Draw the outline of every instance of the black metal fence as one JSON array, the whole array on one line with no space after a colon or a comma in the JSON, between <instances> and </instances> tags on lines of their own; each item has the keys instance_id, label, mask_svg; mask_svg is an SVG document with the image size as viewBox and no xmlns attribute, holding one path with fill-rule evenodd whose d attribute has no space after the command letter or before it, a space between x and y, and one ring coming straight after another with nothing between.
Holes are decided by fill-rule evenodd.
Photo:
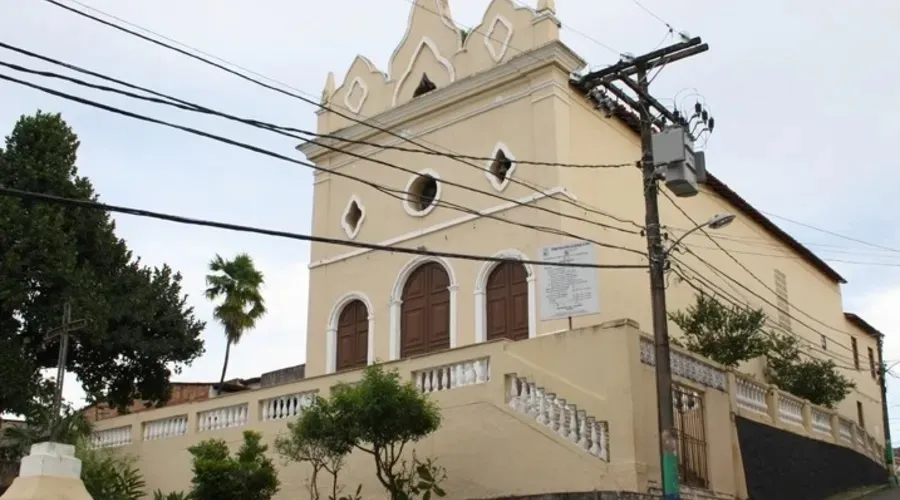
<instances>
[{"instance_id":1,"label":"black metal fence","mask_svg":"<svg viewBox=\"0 0 900 500\"><path fill-rule=\"evenodd\" d=\"M699 392L680 386L673 386L673 399L676 435L678 440L678 453L681 484L687 486L702 488L707 488L709 484L708 469L708 461L703 396Z\"/></svg>"}]
</instances>

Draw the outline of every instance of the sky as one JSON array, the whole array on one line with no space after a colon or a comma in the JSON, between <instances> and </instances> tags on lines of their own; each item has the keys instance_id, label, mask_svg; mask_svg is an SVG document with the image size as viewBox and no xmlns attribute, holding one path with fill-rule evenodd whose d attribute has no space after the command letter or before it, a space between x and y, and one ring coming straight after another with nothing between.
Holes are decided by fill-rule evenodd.
<instances>
[{"instance_id":1,"label":"sky","mask_svg":"<svg viewBox=\"0 0 900 500\"><path fill-rule=\"evenodd\" d=\"M716 118L716 129L706 145L708 168L759 209L879 245L900 249L900 225L891 204L900 173L881 146L900 136L899 52L900 3L884 0L849 3L841 0L728 2L696 0L556 0L563 40L595 68L616 62L619 53L639 54L658 47L666 38L669 26L709 42L710 51L666 68L653 83L653 94L666 103L692 104L698 93ZM92 109L7 82L0 82L0 129L6 134L20 115L41 111L60 112L81 138L79 172L91 179L104 202L308 234L311 222L312 174L308 169L172 130ZM290 86L317 100L330 70L340 81L358 52L383 69L403 35L411 3L402 0L342 0L338 2L214 0L83 0L86 5L149 29ZM305 361L309 247L301 242L175 224L117 215L118 234L150 265L167 263L184 275L184 286L198 317L209 322L204 335L207 352L176 380L217 381L224 353L222 330L211 318L212 305L202 298L207 262L216 254L251 253L265 276L269 314L232 352L228 377L248 377ZM0 0L0 37L2 41L235 114L307 129L315 128L314 107L80 17L41 0ZM777 220L778 224L826 259L878 262L889 265L832 264L850 283L843 288L845 309L859 314L886 334L886 360L900 359L900 255ZM153 116L224 135L302 159L291 139L211 118L199 117L45 80L49 86ZM464 28L478 24L489 0L450 0L453 17ZM889 404L899 418L892 421L892 434L900 436L900 380L889 377ZM0 50L0 60L55 70L5 50ZM77 402L83 396L74 380L67 380L66 397ZM72 0L59 1L80 8Z\"/></svg>"}]
</instances>

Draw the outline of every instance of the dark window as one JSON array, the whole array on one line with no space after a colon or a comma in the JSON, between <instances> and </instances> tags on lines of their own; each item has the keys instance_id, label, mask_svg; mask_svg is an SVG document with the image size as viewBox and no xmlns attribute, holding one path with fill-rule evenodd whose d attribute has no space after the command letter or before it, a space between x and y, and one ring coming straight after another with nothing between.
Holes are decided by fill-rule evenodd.
<instances>
[{"instance_id":1,"label":"dark window","mask_svg":"<svg viewBox=\"0 0 900 500\"><path fill-rule=\"evenodd\" d=\"M502 183L506 180L509 172L512 166L512 161L507 157L503 151L498 151L491 165L490 171L499 182Z\"/></svg>"},{"instance_id":2,"label":"dark window","mask_svg":"<svg viewBox=\"0 0 900 500\"><path fill-rule=\"evenodd\" d=\"M868 349L868 353L870 369L871 376L874 380L877 378L876 363L875 357L873 349L870 346Z\"/></svg>"},{"instance_id":3,"label":"dark window","mask_svg":"<svg viewBox=\"0 0 900 500\"><path fill-rule=\"evenodd\" d=\"M856 338L851 338L852 350L854 362L855 369L858 370L860 369L860 364L859 357L858 346Z\"/></svg>"},{"instance_id":4,"label":"dark window","mask_svg":"<svg viewBox=\"0 0 900 500\"><path fill-rule=\"evenodd\" d=\"M422 78L418 86L414 91L413 96L414 98L432 91L437 88L435 84L428 78L427 74L423 73Z\"/></svg>"},{"instance_id":5,"label":"dark window","mask_svg":"<svg viewBox=\"0 0 900 500\"><path fill-rule=\"evenodd\" d=\"M409 190L408 204L414 211L419 212L425 211L436 202L438 187L438 181L430 175L425 174L417 177L413 182Z\"/></svg>"},{"instance_id":6,"label":"dark window","mask_svg":"<svg viewBox=\"0 0 900 500\"><path fill-rule=\"evenodd\" d=\"M858 422L861 428L865 429L865 421L862 403L859 401L857 401Z\"/></svg>"}]
</instances>

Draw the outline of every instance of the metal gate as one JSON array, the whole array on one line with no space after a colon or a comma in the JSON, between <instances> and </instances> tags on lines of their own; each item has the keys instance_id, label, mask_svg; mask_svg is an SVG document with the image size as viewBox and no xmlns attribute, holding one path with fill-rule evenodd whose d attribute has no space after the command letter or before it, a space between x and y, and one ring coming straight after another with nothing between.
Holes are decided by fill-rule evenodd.
<instances>
[{"instance_id":1,"label":"metal gate","mask_svg":"<svg viewBox=\"0 0 900 500\"><path fill-rule=\"evenodd\" d=\"M674 385L673 390L673 399L675 422L675 428L678 445L679 468L681 483L686 486L707 488L709 481L708 474L707 445L705 437L705 416L702 393L685 387Z\"/></svg>"}]
</instances>

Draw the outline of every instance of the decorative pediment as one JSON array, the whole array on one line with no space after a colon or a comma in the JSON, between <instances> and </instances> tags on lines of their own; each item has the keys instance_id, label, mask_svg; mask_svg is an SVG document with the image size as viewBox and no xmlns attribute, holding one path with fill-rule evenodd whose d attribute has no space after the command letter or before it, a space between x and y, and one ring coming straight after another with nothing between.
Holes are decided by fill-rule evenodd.
<instances>
[{"instance_id":1,"label":"decorative pediment","mask_svg":"<svg viewBox=\"0 0 900 500\"><path fill-rule=\"evenodd\" d=\"M359 56L353 62L340 87L335 88L333 77L328 80L322 96L322 102L363 118L370 117L452 84L471 75L485 71L559 38L559 22L555 16L555 2L551 0L539 0L537 10L519 5L511 0L491 0L478 25L471 27L460 27L453 21L449 0L411 0L411 8L405 33L390 58L387 72L380 71L366 58ZM321 133L330 132L352 124L351 120L337 117L320 122Z\"/></svg>"}]
</instances>

